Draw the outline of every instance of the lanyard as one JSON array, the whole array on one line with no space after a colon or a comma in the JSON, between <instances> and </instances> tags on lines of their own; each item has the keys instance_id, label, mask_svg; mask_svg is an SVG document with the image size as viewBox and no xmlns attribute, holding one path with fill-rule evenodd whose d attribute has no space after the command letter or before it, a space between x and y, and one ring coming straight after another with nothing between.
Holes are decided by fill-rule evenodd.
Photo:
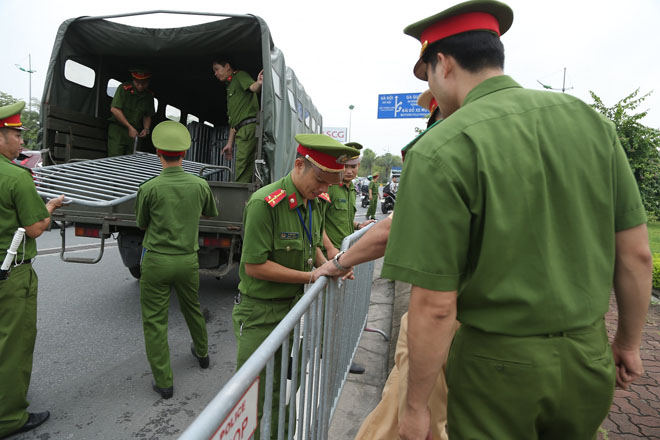
<instances>
[{"instance_id":1,"label":"lanyard","mask_svg":"<svg viewBox=\"0 0 660 440\"><path fill-rule=\"evenodd\" d=\"M312 201L308 200L308 207L309 229L305 225L302 214L298 206L296 208L300 222L308 238L309 245L310 251L310 256L306 263L310 265L310 267L313 263L312 256L312 208L311 202Z\"/></svg>"},{"instance_id":2,"label":"lanyard","mask_svg":"<svg viewBox=\"0 0 660 440\"><path fill-rule=\"evenodd\" d=\"M305 225L301 211L300 211L299 207L296 207L296 208L301 225L302 225L305 232L306 233L311 247L312 243L312 211L311 202L312 201L308 200L308 205L309 229L307 229L306 225Z\"/></svg>"}]
</instances>

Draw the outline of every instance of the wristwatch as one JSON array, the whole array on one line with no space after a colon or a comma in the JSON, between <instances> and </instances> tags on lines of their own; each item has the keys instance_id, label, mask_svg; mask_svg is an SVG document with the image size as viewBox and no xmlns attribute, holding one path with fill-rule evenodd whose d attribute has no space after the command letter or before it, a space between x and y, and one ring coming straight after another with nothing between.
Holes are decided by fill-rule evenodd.
<instances>
[{"instance_id":1,"label":"wristwatch","mask_svg":"<svg viewBox=\"0 0 660 440\"><path fill-rule=\"evenodd\" d=\"M335 256L332 260L336 268L343 271L346 271L350 269L351 268L347 267L342 266L339 262L339 258L346 252L344 251L340 251L339 253L335 255Z\"/></svg>"}]
</instances>

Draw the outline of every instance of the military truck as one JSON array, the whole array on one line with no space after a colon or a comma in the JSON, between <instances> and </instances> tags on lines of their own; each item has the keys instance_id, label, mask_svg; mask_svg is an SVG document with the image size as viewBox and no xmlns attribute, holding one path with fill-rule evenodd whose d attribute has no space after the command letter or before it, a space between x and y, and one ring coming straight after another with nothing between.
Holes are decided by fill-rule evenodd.
<instances>
[{"instance_id":1,"label":"military truck","mask_svg":"<svg viewBox=\"0 0 660 440\"><path fill-rule=\"evenodd\" d=\"M228 273L240 260L243 227L242 218L245 203L256 189L287 174L293 165L296 149L294 137L298 133L321 132L322 118L291 69L286 66L283 54L274 44L267 24L259 16L183 12L158 10L120 15L72 18L62 23L58 31L48 69L42 101L40 142L46 166L32 170L38 191L45 199L64 193L73 203L56 211L52 216L61 226L62 243L61 258L68 262L93 264L101 260L106 239L116 238L123 264L138 278L143 233L136 225L134 211L135 196L140 183L160 173L160 166L149 138L141 139L132 155L107 158L107 127L112 98L117 87L128 78L130 68L145 66L153 73L150 88L153 92L156 111L151 127L166 119L178 120L188 127L193 141L184 161L184 169L208 179L220 213L218 217L200 220L200 269L219 277ZM213 76L212 59L221 54L230 56L234 67L247 72L254 78L263 70L263 80L257 126L258 143L254 176L251 183L232 183L234 162L225 160L220 151L227 141L229 132L226 104L226 87ZM118 22L130 17L156 14L205 16L210 22L174 28L139 27ZM72 257L66 250L66 230L74 229L76 235L100 238L99 255L90 258Z\"/></svg>"}]
</instances>

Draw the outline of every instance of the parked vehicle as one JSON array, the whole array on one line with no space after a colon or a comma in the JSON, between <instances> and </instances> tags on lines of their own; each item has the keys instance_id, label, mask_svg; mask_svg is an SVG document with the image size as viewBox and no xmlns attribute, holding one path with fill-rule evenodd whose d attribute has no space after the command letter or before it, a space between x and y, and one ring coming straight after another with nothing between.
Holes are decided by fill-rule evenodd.
<instances>
[{"instance_id":1,"label":"parked vehicle","mask_svg":"<svg viewBox=\"0 0 660 440\"><path fill-rule=\"evenodd\" d=\"M58 222L75 225L76 235L101 238L100 254L95 258L67 257L63 249L60 256L65 262L96 263L102 258L104 240L116 234L123 264L138 278L143 232L135 225L134 202L139 183L161 172L150 138L142 139L137 154L107 158L107 122L114 90L128 77L128 68L145 65L153 74L150 87L154 94L156 110L151 127L166 119L175 119L187 125L194 143L185 156L184 169L208 179L218 207L219 217L200 220L199 269L217 276L224 276L239 263L243 231L242 219L245 203L258 188L287 174L293 166L296 152L295 134L308 132L321 133L322 118L292 70L286 66L283 54L273 43L265 20L253 15L216 14L219 20L197 25L164 29L135 27L107 20L121 16L73 18L63 22L57 34L45 82L41 118L41 139L46 167L35 169L35 182L42 197L53 197L64 193L73 203L56 211L53 216ZM257 127L256 171L251 183L232 183L234 164L219 153L228 140L226 89L213 75L211 64L214 57L223 53L231 54L235 65L255 78L262 69L264 73ZM66 236L62 227L62 250ZM120 17L145 15L128 13Z\"/></svg>"},{"instance_id":2,"label":"parked vehicle","mask_svg":"<svg viewBox=\"0 0 660 440\"><path fill-rule=\"evenodd\" d=\"M396 192L392 190L390 184L387 184L383 189L383 198L381 202L381 210L383 214L386 214L394 209L395 202L396 196Z\"/></svg>"},{"instance_id":3,"label":"parked vehicle","mask_svg":"<svg viewBox=\"0 0 660 440\"><path fill-rule=\"evenodd\" d=\"M369 198L368 193L362 193L361 203L361 207L363 208L367 208L369 205Z\"/></svg>"}]
</instances>

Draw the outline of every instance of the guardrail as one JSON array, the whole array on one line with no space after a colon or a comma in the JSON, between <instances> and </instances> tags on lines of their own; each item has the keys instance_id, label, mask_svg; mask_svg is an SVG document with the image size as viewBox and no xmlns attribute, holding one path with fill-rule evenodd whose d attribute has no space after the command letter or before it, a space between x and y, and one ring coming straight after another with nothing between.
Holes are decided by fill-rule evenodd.
<instances>
[{"instance_id":1,"label":"guardrail","mask_svg":"<svg viewBox=\"0 0 660 440\"><path fill-rule=\"evenodd\" d=\"M260 422L261 440L270 438L274 364L276 352L281 348L281 353L291 353L291 379L287 382L287 372L289 365L289 356L283 354L281 364L279 414L276 430L278 439L325 439L354 355L367 320L374 263L370 262L354 267L355 279L342 282L321 277L308 290L274 330L179 438L183 440L214 439L235 439L226 432L218 432L219 428L249 391L262 370L266 368L265 388L263 416ZM344 238L341 249L345 250L357 241L372 225ZM286 411L291 422L287 433L285 419ZM238 438L249 438L250 432L242 432ZM234 426L241 426L240 420L231 420ZM232 414L243 414L243 410Z\"/></svg>"}]
</instances>

